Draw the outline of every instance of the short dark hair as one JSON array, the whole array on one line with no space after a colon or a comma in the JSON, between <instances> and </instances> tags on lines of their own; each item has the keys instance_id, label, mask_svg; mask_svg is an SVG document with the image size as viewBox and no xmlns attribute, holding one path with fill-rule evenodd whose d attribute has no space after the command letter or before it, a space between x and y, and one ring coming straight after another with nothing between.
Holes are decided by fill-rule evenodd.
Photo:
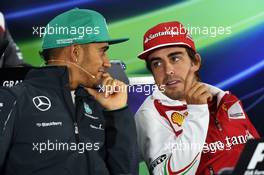
<instances>
[{"instance_id":1,"label":"short dark hair","mask_svg":"<svg viewBox=\"0 0 264 175\"><path fill-rule=\"evenodd\" d=\"M58 53L59 53L61 52L63 48L54 48L50 49L44 49L43 51L39 51L39 54L41 57L45 62L45 64L47 64L49 60L55 57L57 57Z\"/></svg>"},{"instance_id":2,"label":"short dark hair","mask_svg":"<svg viewBox=\"0 0 264 175\"><path fill-rule=\"evenodd\" d=\"M193 63L197 64L197 60L195 56L196 54L196 52L192 49L191 48L184 45L179 46L185 48L188 55ZM145 61L147 69L152 73L153 73L151 67L151 63L147 58ZM197 76L198 81L201 81L199 73L199 70L195 72L196 78Z\"/></svg>"}]
</instances>

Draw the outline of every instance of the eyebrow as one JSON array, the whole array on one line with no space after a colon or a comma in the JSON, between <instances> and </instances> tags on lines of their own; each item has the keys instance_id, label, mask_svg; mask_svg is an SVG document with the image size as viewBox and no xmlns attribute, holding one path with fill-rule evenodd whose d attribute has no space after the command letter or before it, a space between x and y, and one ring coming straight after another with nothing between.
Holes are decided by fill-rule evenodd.
<instances>
[{"instance_id":1,"label":"eyebrow","mask_svg":"<svg viewBox=\"0 0 264 175\"><path fill-rule=\"evenodd\" d=\"M184 53L185 52L178 51L170 53L166 56L169 57L177 55L183 55Z\"/></svg>"},{"instance_id":2,"label":"eyebrow","mask_svg":"<svg viewBox=\"0 0 264 175\"><path fill-rule=\"evenodd\" d=\"M161 58L159 57L153 57L149 59L149 63L151 64L152 62L157 60L161 60Z\"/></svg>"},{"instance_id":3,"label":"eyebrow","mask_svg":"<svg viewBox=\"0 0 264 175\"><path fill-rule=\"evenodd\" d=\"M108 45L103 47L102 46L101 50L106 51L110 48L109 47Z\"/></svg>"},{"instance_id":4,"label":"eyebrow","mask_svg":"<svg viewBox=\"0 0 264 175\"><path fill-rule=\"evenodd\" d=\"M167 56L167 57L171 57L177 55L182 55L185 53L181 51L177 51L175 52L169 53ZM162 59L160 57L151 57L149 60L151 64L153 61L160 60Z\"/></svg>"}]
</instances>

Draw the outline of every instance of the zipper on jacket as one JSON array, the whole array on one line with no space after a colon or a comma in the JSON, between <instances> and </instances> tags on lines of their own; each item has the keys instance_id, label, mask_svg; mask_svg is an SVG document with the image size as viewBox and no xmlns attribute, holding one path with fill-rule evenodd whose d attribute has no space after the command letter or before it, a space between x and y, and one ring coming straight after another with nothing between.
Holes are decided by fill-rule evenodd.
<instances>
[{"instance_id":1,"label":"zipper on jacket","mask_svg":"<svg viewBox=\"0 0 264 175\"><path fill-rule=\"evenodd\" d=\"M79 128L77 123L78 119L76 116L76 111L77 113L76 108L74 112L74 107L72 107L77 105L74 105L74 103L72 99L71 91L69 85L70 84L66 84L63 91L63 96L65 100L67 107L68 110L72 117L73 126L75 137L76 143L79 143Z\"/></svg>"},{"instance_id":2,"label":"zipper on jacket","mask_svg":"<svg viewBox=\"0 0 264 175\"><path fill-rule=\"evenodd\" d=\"M218 130L221 131L223 130L221 126L221 125L216 117L215 118L215 124Z\"/></svg>"},{"instance_id":3,"label":"zipper on jacket","mask_svg":"<svg viewBox=\"0 0 264 175\"><path fill-rule=\"evenodd\" d=\"M78 142L79 144L79 130L77 122L74 122L74 131L77 144Z\"/></svg>"},{"instance_id":4,"label":"zipper on jacket","mask_svg":"<svg viewBox=\"0 0 264 175\"><path fill-rule=\"evenodd\" d=\"M75 98L75 116L73 120L74 120L74 131L77 144L78 142L79 144L79 131L78 122L78 118L81 114L82 99L80 98Z\"/></svg>"},{"instance_id":5,"label":"zipper on jacket","mask_svg":"<svg viewBox=\"0 0 264 175\"><path fill-rule=\"evenodd\" d=\"M209 171L210 175L215 175L213 168L210 166L209 167Z\"/></svg>"}]
</instances>

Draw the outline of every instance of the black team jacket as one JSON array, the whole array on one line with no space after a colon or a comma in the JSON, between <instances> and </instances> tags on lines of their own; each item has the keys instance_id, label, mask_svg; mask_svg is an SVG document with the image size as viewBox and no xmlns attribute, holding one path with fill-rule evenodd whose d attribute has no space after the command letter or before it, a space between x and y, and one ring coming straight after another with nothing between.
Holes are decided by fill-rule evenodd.
<instances>
[{"instance_id":1,"label":"black team jacket","mask_svg":"<svg viewBox=\"0 0 264 175\"><path fill-rule=\"evenodd\" d=\"M112 111L104 110L98 102L81 87L75 91L76 98L74 103L69 86L68 73L67 68L54 66L30 70L23 82L12 88L0 88L0 175L7 175L100 175L137 174L138 170L136 137L136 132L134 119L128 107Z\"/></svg>"}]
</instances>

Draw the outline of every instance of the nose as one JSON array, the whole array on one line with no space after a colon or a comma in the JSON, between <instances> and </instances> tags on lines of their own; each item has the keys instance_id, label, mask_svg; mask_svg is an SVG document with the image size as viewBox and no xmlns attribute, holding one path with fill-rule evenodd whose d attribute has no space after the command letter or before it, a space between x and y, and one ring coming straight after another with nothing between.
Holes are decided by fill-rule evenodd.
<instances>
[{"instance_id":1,"label":"nose","mask_svg":"<svg viewBox=\"0 0 264 175\"><path fill-rule=\"evenodd\" d=\"M176 72L173 71L175 71L173 65L169 63L165 63L165 71L167 75L172 75Z\"/></svg>"},{"instance_id":2,"label":"nose","mask_svg":"<svg viewBox=\"0 0 264 175\"><path fill-rule=\"evenodd\" d=\"M106 68L110 68L111 66L111 64L108 58L109 57L105 57L103 60L103 66Z\"/></svg>"}]
</instances>

